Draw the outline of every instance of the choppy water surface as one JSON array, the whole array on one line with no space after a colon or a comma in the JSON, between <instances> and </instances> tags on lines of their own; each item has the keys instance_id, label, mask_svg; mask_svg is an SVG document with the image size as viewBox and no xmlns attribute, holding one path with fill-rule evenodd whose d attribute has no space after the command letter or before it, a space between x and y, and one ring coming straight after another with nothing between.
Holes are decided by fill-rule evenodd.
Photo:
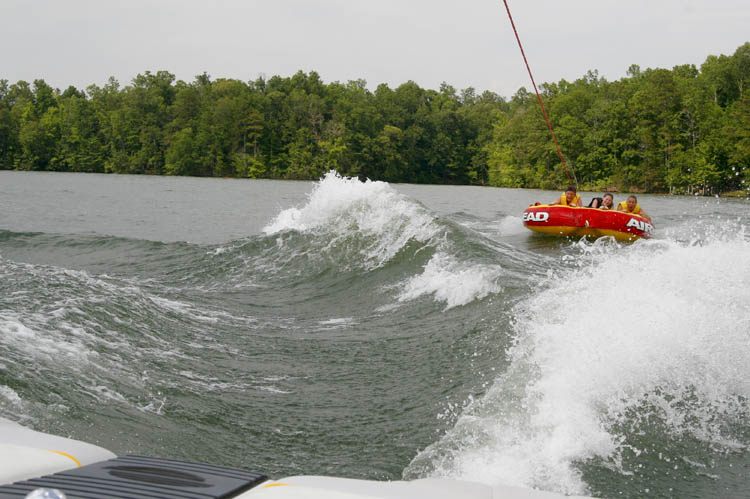
<instances>
[{"instance_id":1,"label":"choppy water surface","mask_svg":"<svg viewBox=\"0 0 750 499\"><path fill-rule=\"evenodd\" d=\"M641 203L657 222L656 238L631 244L561 240L531 234L522 227L520 214L530 201L550 201L556 193L485 188L396 185L339 178L332 174L317 183L0 172L0 415L34 428L93 442L119 453L151 454L241 467L273 475L316 474L384 479L442 476L606 497L740 497L750 490L750 205L744 200L642 196Z\"/></svg>"}]
</instances>

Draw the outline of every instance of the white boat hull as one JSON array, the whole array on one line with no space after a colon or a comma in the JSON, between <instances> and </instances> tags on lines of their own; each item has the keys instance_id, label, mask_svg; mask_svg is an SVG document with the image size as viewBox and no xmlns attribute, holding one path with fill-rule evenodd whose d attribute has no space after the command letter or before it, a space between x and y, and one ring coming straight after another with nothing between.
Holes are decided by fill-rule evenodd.
<instances>
[{"instance_id":1,"label":"white boat hull","mask_svg":"<svg viewBox=\"0 0 750 499\"><path fill-rule=\"evenodd\" d=\"M2 487L12 483L16 490L30 486L28 481L41 477L53 484L57 472L67 481L79 471L98 468L97 484L109 484L107 470L119 468L127 473L144 476L142 482L132 476L123 480L127 488L129 479L133 482L132 497L137 497L145 482L157 482L160 477L171 477L179 473L189 482L192 470L207 469L209 477L212 470L220 470L217 475L239 474L254 475L254 482L240 488L237 494L222 497L234 497L240 499L433 499L558 499L566 496L554 493L502 485L488 485L465 481L440 478L428 478L409 481L394 481L388 482L317 476L293 476L271 481L262 475L225 468L152 458L128 457L116 459L116 455L106 449L87 443L34 431L9 420L0 418L0 496L4 497ZM122 473L114 476L111 482L123 486ZM181 465L189 472L174 471ZM173 497L167 492L162 496L149 497ZM139 465L128 464L128 459ZM64 491L64 487L54 487Z\"/></svg>"}]
</instances>

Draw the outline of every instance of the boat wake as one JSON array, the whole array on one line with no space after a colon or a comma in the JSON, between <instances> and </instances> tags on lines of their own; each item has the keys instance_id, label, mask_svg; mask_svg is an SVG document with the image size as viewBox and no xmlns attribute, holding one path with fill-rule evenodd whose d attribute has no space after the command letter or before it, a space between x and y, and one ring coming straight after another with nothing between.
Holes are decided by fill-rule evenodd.
<instances>
[{"instance_id":1,"label":"boat wake","mask_svg":"<svg viewBox=\"0 0 750 499\"><path fill-rule=\"evenodd\" d=\"M168 454L178 460L199 452L208 460L232 466L253 465L279 476L301 472L387 479L440 476L598 496L672 495L669 489L685 482L708 495L718 475L723 485L747 465L750 377L750 238L737 203L699 206L696 200L671 200L654 238L622 244L607 236L594 241L539 237L528 233L519 217L500 212L494 218L476 214L477 207L495 206L495 191L480 191L486 200L441 203L439 214L384 182L362 182L328 173L297 206L280 209L259 234L216 244L152 241L87 233L0 232L0 415L40 428L84 438L96 424L99 443L119 453ZM430 188L416 191L432 200L448 191ZM714 220L721 209L734 218ZM122 425L140 436L123 437ZM739 476L735 489L743 490L746 478ZM709 213L701 219L684 213Z\"/></svg>"},{"instance_id":2,"label":"boat wake","mask_svg":"<svg viewBox=\"0 0 750 499\"><path fill-rule=\"evenodd\" d=\"M273 239L280 256L286 246L291 250L291 260L303 257L307 266L323 262L325 266L335 266L337 273L361 269L369 273L388 266L399 266L398 275L408 275L419 269L419 273L404 278L397 284L385 285L389 289L398 289L398 303L429 295L449 308L464 305L501 291L504 269L497 262L495 249L490 249L481 236L456 224L438 218L417 202L402 195L385 182L360 181L355 178L340 177L336 172L330 172L316 184L304 206L285 209L263 229L267 237Z\"/></svg>"},{"instance_id":3,"label":"boat wake","mask_svg":"<svg viewBox=\"0 0 750 499\"><path fill-rule=\"evenodd\" d=\"M750 287L750 241L738 234L690 244L668 240L641 241L630 246L584 243L576 265L538 280L539 289L515 308L515 342L507 352L510 363L483 397L470 404L446 435L418 455L404 472L405 477L438 476L523 486L574 494L596 492L597 481L623 481L622 489L636 495L648 493L648 487L638 490L640 476L659 466L677 478L711 469L712 453L696 452L696 448L709 447L727 452L746 448L750 441L743 429L750 421L748 401L750 394Z\"/></svg>"}]
</instances>

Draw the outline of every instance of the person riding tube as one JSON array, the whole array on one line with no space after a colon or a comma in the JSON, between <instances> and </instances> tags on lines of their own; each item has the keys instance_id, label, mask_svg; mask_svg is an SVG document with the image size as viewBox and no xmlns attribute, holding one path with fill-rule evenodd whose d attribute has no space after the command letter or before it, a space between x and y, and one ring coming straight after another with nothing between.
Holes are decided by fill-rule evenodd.
<instances>
[{"instance_id":1,"label":"person riding tube","mask_svg":"<svg viewBox=\"0 0 750 499\"><path fill-rule=\"evenodd\" d=\"M562 195L555 201L549 204L554 205L561 205L575 207L581 207L582 205L581 196L577 194L575 186L570 185Z\"/></svg>"},{"instance_id":2,"label":"person riding tube","mask_svg":"<svg viewBox=\"0 0 750 499\"><path fill-rule=\"evenodd\" d=\"M598 208L602 205L603 199L602 197L594 197L587 206L589 208Z\"/></svg>"},{"instance_id":3,"label":"person riding tube","mask_svg":"<svg viewBox=\"0 0 750 499\"><path fill-rule=\"evenodd\" d=\"M610 193L605 193L603 196L602 200L597 207L600 209L605 210L611 210L614 208L613 203L613 195Z\"/></svg>"},{"instance_id":4,"label":"person riding tube","mask_svg":"<svg viewBox=\"0 0 750 499\"><path fill-rule=\"evenodd\" d=\"M617 206L616 210L621 211L626 213L638 215L646 219L651 223L651 217L643 211L637 201L636 196L630 195L626 201L620 202Z\"/></svg>"}]
</instances>

